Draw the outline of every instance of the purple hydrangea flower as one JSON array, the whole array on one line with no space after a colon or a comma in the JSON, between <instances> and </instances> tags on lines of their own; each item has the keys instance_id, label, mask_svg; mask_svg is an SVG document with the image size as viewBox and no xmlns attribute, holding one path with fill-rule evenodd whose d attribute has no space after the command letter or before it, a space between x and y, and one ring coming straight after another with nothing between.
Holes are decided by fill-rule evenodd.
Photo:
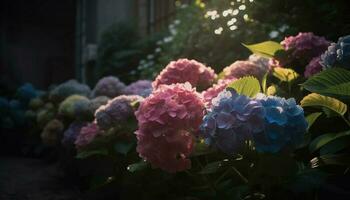
<instances>
[{"instance_id":1,"label":"purple hydrangea flower","mask_svg":"<svg viewBox=\"0 0 350 200\"><path fill-rule=\"evenodd\" d=\"M62 144L65 145L69 146L74 145L76 139L80 132L81 128L87 125L87 123L85 122L77 122L79 121L71 123L67 130L64 133L62 141Z\"/></svg>"},{"instance_id":2,"label":"purple hydrangea flower","mask_svg":"<svg viewBox=\"0 0 350 200\"><path fill-rule=\"evenodd\" d=\"M123 90L125 89L125 84L118 79L117 77L112 76L108 76L99 80L94 89L93 90L92 95L93 97L102 96L106 96L110 98L113 98L122 94L123 94Z\"/></svg>"},{"instance_id":3,"label":"purple hydrangea flower","mask_svg":"<svg viewBox=\"0 0 350 200\"><path fill-rule=\"evenodd\" d=\"M289 147L294 148L299 146L302 142L304 133L305 133L308 125L305 119L303 109L298 105L296 103L294 98L287 99L273 96L266 96L262 94L259 94L256 99L258 101L263 105L264 111L265 127L263 131L259 132L254 132L253 135L254 140L256 149L260 152L270 152L274 153L279 151L285 147Z\"/></svg>"},{"instance_id":4,"label":"purple hydrangea flower","mask_svg":"<svg viewBox=\"0 0 350 200\"><path fill-rule=\"evenodd\" d=\"M151 88L152 91L152 82L148 80L139 80L133 83L132 83L125 88L124 93L128 95L139 95L145 97L147 97L150 93L148 92ZM143 96L143 95L147 95L147 96Z\"/></svg>"},{"instance_id":5,"label":"purple hydrangea flower","mask_svg":"<svg viewBox=\"0 0 350 200\"><path fill-rule=\"evenodd\" d=\"M322 71L322 65L320 63L320 59L322 58L318 57L314 57L306 67L305 72L304 70L304 75L307 79L308 78L314 75L315 74L320 73L318 72Z\"/></svg>"},{"instance_id":6,"label":"purple hydrangea flower","mask_svg":"<svg viewBox=\"0 0 350 200\"><path fill-rule=\"evenodd\" d=\"M350 35L339 38L337 43L333 43L329 46L327 51L321 56L321 63L324 68L325 69L333 67L341 67L345 68L350 69Z\"/></svg>"},{"instance_id":7,"label":"purple hydrangea flower","mask_svg":"<svg viewBox=\"0 0 350 200\"><path fill-rule=\"evenodd\" d=\"M285 50L286 54L277 55L278 65L282 67L293 67L298 73L303 73L305 66L315 57L320 56L323 52L327 50L327 48L331 43L323 37L317 36L310 32L305 33L299 33L299 35L286 37L281 43Z\"/></svg>"},{"instance_id":8,"label":"purple hydrangea flower","mask_svg":"<svg viewBox=\"0 0 350 200\"><path fill-rule=\"evenodd\" d=\"M243 145L246 140L251 139L253 135L262 131L264 126L264 110L260 102L251 99L242 95L238 95L233 89L227 89L222 92L213 101L213 105L212 110L204 117L203 122L200 128L202 134L208 143L215 146L224 152L230 154L234 153Z\"/></svg>"},{"instance_id":9,"label":"purple hydrangea flower","mask_svg":"<svg viewBox=\"0 0 350 200\"><path fill-rule=\"evenodd\" d=\"M130 117L134 116L134 110L131 104L132 103L136 101L140 101L143 99L141 96L133 95L121 95L111 100L105 105L101 106L95 113L96 122L101 129L106 130L115 126L117 126L126 122Z\"/></svg>"}]
</instances>

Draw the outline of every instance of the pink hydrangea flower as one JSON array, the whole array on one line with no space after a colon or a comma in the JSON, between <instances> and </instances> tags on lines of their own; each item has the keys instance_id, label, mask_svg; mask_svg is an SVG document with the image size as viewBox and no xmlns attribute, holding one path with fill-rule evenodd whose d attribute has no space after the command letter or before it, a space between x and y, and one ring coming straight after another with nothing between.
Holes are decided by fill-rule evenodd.
<instances>
[{"instance_id":1,"label":"pink hydrangea flower","mask_svg":"<svg viewBox=\"0 0 350 200\"><path fill-rule=\"evenodd\" d=\"M129 95L133 95L148 96L148 90L149 92L152 88L152 82L148 80L139 80L133 83L132 83L125 88L124 93Z\"/></svg>"},{"instance_id":2,"label":"pink hydrangea flower","mask_svg":"<svg viewBox=\"0 0 350 200\"><path fill-rule=\"evenodd\" d=\"M103 132L101 131L96 123L90 123L85 126L81 128L80 132L75 141L76 148L79 149L80 149L91 143L95 138L97 136L102 134Z\"/></svg>"},{"instance_id":3,"label":"pink hydrangea flower","mask_svg":"<svg viewBox=\"0 0 350 200\"><path fill-rule=\"evenodd\" d=\"M137 111L135 112L139 128L136 132L138 141L137 150L140 156L151 163L153 166L158 167L166 171L171 172L181 171L190 168L191 163L188 157L192 151L194 142L194 133L197 133L203 117L204 111L204 104L201 99L199 94L191 87L189 83L184 84L162 85L141 103Z\"/></svg>"},{"instance_id":4,"label":"pink hydrangea flower","mask_svg":"<svg viewBox=\"0 0 350 200\"><path fill-rule=\"evenodd\" d=\"M314 75L315 74L320 73L318 72L322 71L322 65L320 63L321 58L319 57L315 57L315 59L314 57L306 67L305 72L304 70L304 75L307 79L308 78Z\"/></svg>"},{"instance_id":5,"label":"pink hydrangea flower","mask_svg":"<svg viewBox=\"0 0 350 200\"><path fill-rule=\"evenodd\" d=\"M144 99L140 96L136 95L121 95L109 101L108 102L107 104L102 106L96 110L95 114L95 118L98 125L98 126L104 130L107 130L112 127L124 124L130 117L134 116L134 110L132 107L131 103L135 102L136 101L141 101Z\"/></svg>"},{"instance_id":6,"label":"pink hydrangea flower","mask_svg":"<svg viewBox=\"0 0 350 200\"><path fill-rule=\"evenodd\" d=\"M326 51L330 43L323 37L317 36L310 32L306 32L297 34L299 35L286 37L281 43L287 53L281 55L276 58L278 61L278 65L284 67L293 67L297 72L301 73L305 70L305 66L315 57L319 56Z\"/></svg>"},{"instance_id":7,"label":"pink hydrangea flower","mask_svg":"<svg viewBox=\"0 0 350 200\"><path fill-rule=\"evenodd\" d=\"M285 50L287 51L291 51L292 52L292 56L297 59L304 58L309 61L316 56L318 56L322 54L327 49L330 44L329 40L328 42L324 37L317 36L315 35L311 32L307 32L305 33L301 33L297 34L299 35L286 37L281 43Z\"/></svg>"},{"instance_id":8,"label":"pink hydrangea flower","mask_svg":"<svg viewBox=\"0 0 350 200\"><path fill-rule=\"evenodd\" d=\"M224 90L228 85L229 84L235 80L237 79L220 79L217 84L215 84L211 87L201 93L203 98L203 100L207 108L210 108L212 105L212 99L213 99L218 96L218 94Z\"/></svg>"},{"instance_id":9,"label":"pink hydrangea flower","mask_svg":"<svg viewBox=\"0 0 350 200\"><path fill-rule=\"evenodd\" d=\"M214 81L216 77L215 71L201 63L194 60L182 59L178 59L180 60L170 62L156 78L152 84L155 89L159 87L159 86L163 84L168 85L175 83L182 83L189 82L192 86L200 89L204 89L210 86Z\"/></svg>"},{"instance_id":10,"label":"pink hydrangea flower","mask_svg":"<svg viewBox=\"0 0 350 200\"><path fill-rule=\"evenodd\" d=\"M223 70L225 79L236 79L241 78L245 76L253 76L261 80L266 73L268 72L268 68L255 63L250 61L237 61L227 67Z\"/></svg>"},{"instance_id":11,"label":"pink hydrangea flower","mask_svg":"<svg viewBox=\"0 0 350 200\"><path fill-rule=\"evenodd\" d=\"M117 96L123 94L123 91L125 88L126 87L124 83L120 81L117 77L112 76L108 76L99 80L92 92L92 96L94 97L101 96L108 96L106 97L112 98Z\"/></svg>"}]
</instances>

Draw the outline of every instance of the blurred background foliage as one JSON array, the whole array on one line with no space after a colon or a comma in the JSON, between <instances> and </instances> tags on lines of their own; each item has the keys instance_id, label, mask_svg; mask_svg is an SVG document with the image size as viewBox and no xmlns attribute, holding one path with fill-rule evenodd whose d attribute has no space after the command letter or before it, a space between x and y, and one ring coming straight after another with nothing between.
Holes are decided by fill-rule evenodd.
<instances>
[{"instance_id":1,"label":"blurred background foliage","mask_svg":"<svg viewBox=\"0 0 350 200\"><path fill-rule=\"evenodd\" d=\"M129 24L116 24L103 34L98 52L99 77L106 74L115 74L123 80L127 82L141 78L151 79L172 60L183 58L195 59L212 67L218 73L226 66L238 59L246 59L250 53L240 43L248 44L266 40L282 41L285 36L294 35L300 32L313 32L317 35L324 36L328 39L334 41L340 36L348 34L350 30L350 20L350 15L348 11L348 0L337 0L333 1L325 0L240 0L233 1L221 0L212 0L204 1L196 0L189 4L183 4L179 1L176 2L177 10L167 29L158 34L154 34L141 39L137 32L136 28Z\"/></svg>"}]
</instances>

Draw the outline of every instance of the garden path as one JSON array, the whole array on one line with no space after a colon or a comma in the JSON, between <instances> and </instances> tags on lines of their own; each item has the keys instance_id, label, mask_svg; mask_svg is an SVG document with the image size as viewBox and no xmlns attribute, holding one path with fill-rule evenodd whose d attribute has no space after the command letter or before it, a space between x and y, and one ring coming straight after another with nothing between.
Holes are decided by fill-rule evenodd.
<instances>
[{"instance_id":1,"label":"garden path","mask_svg":"<svg viewBox=\"0 0 350 200\"><path fill-rule=\"evenodd\" d=\"M62 179L60 174L55 164L48 164L41 160L37 159L14 157L0 157L0 200L80 200L78 189L67 185Z\"/></svg>"}]
</instances>

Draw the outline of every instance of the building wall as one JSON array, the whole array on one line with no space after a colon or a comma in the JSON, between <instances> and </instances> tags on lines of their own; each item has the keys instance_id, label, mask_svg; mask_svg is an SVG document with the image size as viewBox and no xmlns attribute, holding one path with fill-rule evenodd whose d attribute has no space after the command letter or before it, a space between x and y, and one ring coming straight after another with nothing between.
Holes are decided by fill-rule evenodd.
<instances>
[{"instance_id":1,"label":"building wall","mask_svg":"<svg viewBox=\"0 0 350 200\"><path fill-rule=\"evenodd\" d=\"M45 1L35 0L28 1L16 0L3 0L0 7L1 23L1 43L2 49L1 53L0 78L0 87L5 88L13 88L25 82L31 82L37 87L42 88L46 88L49 84L61 82L70 78L74 78L74 45L75 23L73 19L75 18L75 1L71 0L63 0L59 1L49 0Z\"/></svg>"}]
</instances>

